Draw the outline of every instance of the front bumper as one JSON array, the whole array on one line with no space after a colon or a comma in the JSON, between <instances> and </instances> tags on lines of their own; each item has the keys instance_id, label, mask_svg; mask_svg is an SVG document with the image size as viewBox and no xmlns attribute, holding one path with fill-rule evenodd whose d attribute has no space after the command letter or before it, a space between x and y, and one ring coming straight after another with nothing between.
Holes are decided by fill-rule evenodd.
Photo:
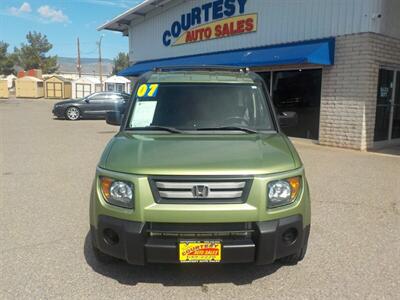
<instances>
[{"instance_id":1,"label":"front bumper","mask_svg":"<svg viewBox=\"0 0 400 300\"><path fill-rule=\"evenodd\" d=\"M91 230L93 245L101 251L111 256L125 260L130 264L141 265L148 263L179 263L178 246L180 240L215 240L215 237L204 236L204 230L202 237L190 238L184 237L185 231L183 235L169 236L159 236L155 237L151 235L151 223L134 222L102 215L98 217L97 228L92 225ZM250 234L242 237L227 236L219 239L222 245L222 258L221 263L249 263L253 262L260 265L272 263L277 259L294 254L298 254L307 243L310 230L310 225L303 226L303 219L301 214L275 220L250 223ZM212 230L214 225L217 228L240 225L238 223L224 224L170 224L163 223L164 232L170 229L176 234L176 228L197 228L204 226ZM289 242L282 237L289 230L298 234L295 239ZM105 237L105 233L111 230L117 235L111 244Z\"/></svg>"},{"instance_id":2,"label":"front bumper","mask_svg":"<svg viewBox=\"0 0 400 300\"><path fill-rule=\"evenodd\" d=\"M65 117L65 109L62 107L54 107L52 111L53 115L58 118L62 118Z\"/></svg>"}]
</instances>

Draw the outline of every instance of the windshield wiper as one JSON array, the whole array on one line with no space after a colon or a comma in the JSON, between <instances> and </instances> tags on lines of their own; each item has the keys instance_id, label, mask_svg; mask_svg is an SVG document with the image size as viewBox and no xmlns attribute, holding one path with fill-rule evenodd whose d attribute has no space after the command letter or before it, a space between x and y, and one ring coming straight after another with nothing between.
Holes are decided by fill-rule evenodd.
<instances>
[{"instance_id":1,"label":"windshield wiper","mask_svg":"<svg viewBox=\"0 0 400 300\"><path fill-rule=\"evenodd\" d=\"M199 128L195 129L198 131L216 131L220 130L227 131L242 131L248 133L257 133L257 131L249 128L237 126L222 126L220 127Z\"/></svg>"},{"instance_id":2,"label":"windshield wiper","mask_svg":"<svg viewBox=\"0 0 400 300\"><path fill-rule=\"evenodd\" d=\"M155 126L136 127L127 128L126 130L133 131L139 131L154 130L158 130L167 131L173 133L182 133L184 132L176 128L164 126L159 126L153 125Z\"/></svg>"}]
</instances>

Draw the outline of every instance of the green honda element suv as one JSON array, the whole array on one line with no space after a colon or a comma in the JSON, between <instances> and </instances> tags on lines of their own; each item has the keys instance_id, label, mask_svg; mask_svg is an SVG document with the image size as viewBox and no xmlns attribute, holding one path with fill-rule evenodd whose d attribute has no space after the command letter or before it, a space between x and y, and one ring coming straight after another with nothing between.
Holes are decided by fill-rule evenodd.
<instances>
[{"instance_id":1,"label":"green honda element suv","mask_svg":"<svg viewBox=\"0 0 400 300\"><path fill-rule=\"evenodd\" d=\"M293 145L280 129L279 121L290 123L291 113L282 113L277 116L262 78L256 74L243 69L209 67L188 68L161 68L145 74L139 78L128 106L124 112L107 112L107 123L120 126L120 130L107 145L97 166L90 202L90 217L92 244L96 258L104 263L116 258L138 266L148 263L244 263L267 264L279 259L292 265L303 259L306 252L310 228L310 197L303 165Z\"/></svg>"}]
</instances>

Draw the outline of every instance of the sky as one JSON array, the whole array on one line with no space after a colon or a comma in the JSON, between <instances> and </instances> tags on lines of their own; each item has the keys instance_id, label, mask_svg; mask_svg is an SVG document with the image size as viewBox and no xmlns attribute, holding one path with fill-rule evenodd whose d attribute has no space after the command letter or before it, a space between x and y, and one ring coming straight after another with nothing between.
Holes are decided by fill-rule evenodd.
<instances>
[{"instance_id":1,"label":"sky","mask_svg":"<svg viewBox=\"0 0 400 300\"><path fill-rule=\"evenodd\" d=\"M122 36L122 34L109 31L97 31L97 27L128 9L133 7L144 1L142 0L22 0L0 0L0 41L4 41L9 44L9 52L11 52L15 46L19 47L21 43L26 43L26 34L30 31L36 31L47 35L49 42L53 43L53 48L50 52L51 55L56 55L64 57L76 57L77 53L76 39L80 38L81 57L95 58L98 57L98 51L96 43L103 34L102 44L102 57L112 59L120 52L128 52L128 38Z\"/></svg>"}]
</instances>

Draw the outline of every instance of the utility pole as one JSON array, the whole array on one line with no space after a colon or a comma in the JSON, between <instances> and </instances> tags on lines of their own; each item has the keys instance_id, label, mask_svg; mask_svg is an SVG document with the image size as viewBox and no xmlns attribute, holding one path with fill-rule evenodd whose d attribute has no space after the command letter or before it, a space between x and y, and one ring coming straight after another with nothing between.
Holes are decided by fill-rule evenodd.
<instances>
[{"instance_id":1,"label":"utility pole","mask_svg":"<svg viewBox=\"0 0 400 300\"><path fill-rule=\"evenodd\" d=\"M101 87L101 91L103 91L103 86L102 69L102 63L101 48L101 44L103 36L104 35L102 35L97 43L99 52L99 72Z\"/></svg>"},{"instance_id":2,"label":"utility pole","mask_svg":"<svg viewBox=\"0 0 400 300\"><path fill-rule=\"evenodd\" d=\"M77 55L78 53L77 60L77 69L79 77L80 79L81 77L81 64L80 49L80 45L79 36L77 39Z\"/></svg>"}]
</instances>

